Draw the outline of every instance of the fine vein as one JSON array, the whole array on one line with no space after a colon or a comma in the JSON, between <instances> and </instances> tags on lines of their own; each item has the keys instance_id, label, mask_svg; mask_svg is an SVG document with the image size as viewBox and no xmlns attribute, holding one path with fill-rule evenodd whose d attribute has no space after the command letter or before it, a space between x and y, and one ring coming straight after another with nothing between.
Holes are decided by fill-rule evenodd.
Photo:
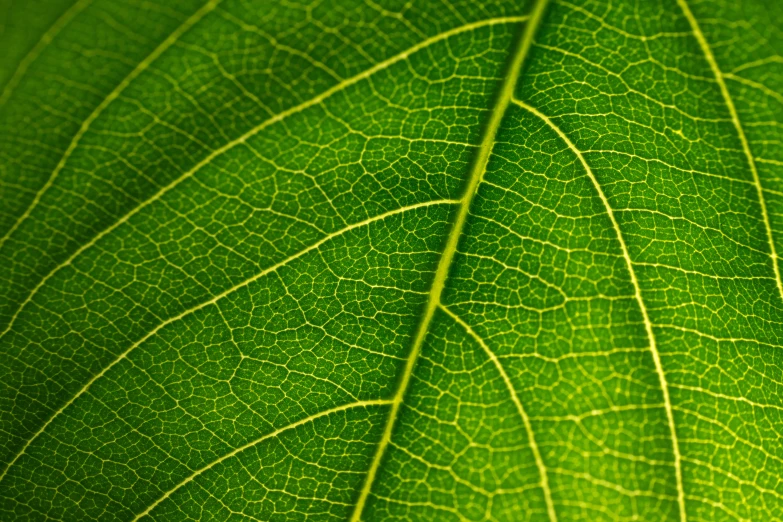
<instances>
[{"instance_id":1,"label":"fine vein","mask_svg":"<svg viewBox=\"0 0 783 522\"><path fill-rule=\"evenodd\" d=\"M34 61L38 58L64 27L68 25L74 17L91 4L93 0L79 0L64 12L44 34L36 44L24 57L19 63L18 66L6 84L0 97L0 108L6 103Z\"/></svg>"},{"instance_id":2,"label":"fine vein","mask_svg":"<svg viewBox=\"0 0 783 522\"><path fill-rule=\"evenodd\" d=\"M452 261L468 215L473 198L485 172L500 124L510 102L526 56L531 46L535 32L543 15L547 0L537 0L505 76L495 105L492 111L465 188L456 217L437 267L422 319L416 332L411 350L401 376L397 390L394 396L385 429L366 477L365 484L360 492L351 522L357 522L361 519L366 503L392 435L393 429L417 360L442 294Z\"/></svg>"},{"instance_id":3,"label":"fine vein","mask_svg":"<svg viewBox=\"0 0 783 522\"><path fill-rule=\"evenodd\" d=\"M102 101L82 123L79 129L72 139L60 160L45 183L38 191L30 204L0 240L0 247L30 215L40 202L43 194L47 192L57 178L84 135L89 129L92 124L107 107L141 74L187 31L207 14L214 9L221 0L209 0L205 5L184 22L174 31L151 53L134 68Z\"/></svg>"}]
</instances>

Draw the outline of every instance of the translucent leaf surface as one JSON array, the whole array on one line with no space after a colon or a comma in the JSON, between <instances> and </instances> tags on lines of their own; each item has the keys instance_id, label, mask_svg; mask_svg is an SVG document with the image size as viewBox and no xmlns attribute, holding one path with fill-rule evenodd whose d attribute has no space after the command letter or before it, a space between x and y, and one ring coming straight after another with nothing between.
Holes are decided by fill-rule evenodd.
<instances>
[{"instance_id":1,"label":"translucent leaf surface","mask_svg":"<svg viewBox=\"0 0 783 522\"><path fill-rule=\"evenodd\" d=\"M778 2L717 0L615 1L338 0L300 3L244 0L39 0L0 3L0 497L2 520L430 521L783 521L783 280L783 12Z\"/></svg>"}]
</instances>

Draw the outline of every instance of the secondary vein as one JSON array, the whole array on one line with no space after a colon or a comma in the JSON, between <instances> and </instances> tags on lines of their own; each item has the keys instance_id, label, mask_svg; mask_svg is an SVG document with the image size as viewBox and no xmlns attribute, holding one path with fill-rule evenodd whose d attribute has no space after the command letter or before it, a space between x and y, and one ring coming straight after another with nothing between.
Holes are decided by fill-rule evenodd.
<instances>
[{"instance_id":1,"label":"secondary vein","mask_svg":"<svg viewBox=\"0 0 783 522\"><path fill-rule=\"evenodd\" d=\"M539 118L559 136L570 150L574 153L585 170L605 208L618 240L634 290L634 296L640 309L649 343L650 350L662 391L667 420L670 427L673 448L675 475L677 488L680 522L686 522L685 498L681 467L681 458L674 420L668 385L664 372L648 312L641 294L641 288L636 275L625 240L608 199L589 165L580 151L562 130L548 117L535 108L520 100L514 99L514 103Z\"/></svg>"},{"instance_id":2,"label":"secondary vein","mask_svg":"<svg viewBox=\"0 0 783 522\"><path fill-rule=\"evenodd\" d=\"M473 198L483 178L500 124L513 97L513 93L524 62L532 44L533 38L542 18L548 0L537 0L533 6L532 11L505 76L496 102L491 114L474 163L453 225L446 242L435 273L422 319L416 332L411 350L402 373L397 390L393 398L385 428L358 499L350 522L360 522L368 498L386 450L390 443L394 426L420 352L436 310L440 304L441 295L448 277L450 267L469 212Z\"/></svg>"},{"instance_id":3,"label":"secondary vein","mask_svg":"<svg viewBox=\"0 0 783 522\"><path fill-rule=\"evenodd\" d=\"M0 484L9 471L27 450L30 445L45 431L52 422L78 399L91 388L93 384L119 363L127 358L134 350L167 326L180 320L199 310L215 304L225 297L269 274L273 273L293 261L302 257L308 253L316 250L329 241L348 232L371 224L391 216L400 214L415 209L438 205L458 203L453 200L435 200L398 208L347 226L322 238L309 246L304 248L232 287L212 297L185 310L179 314L160 323L128 348L94 376L74 395L49 417L46 421L24 445L0 474Z\"/></svg>"},{"instance_id":4,"label":"secondary vein","mask_svg":"<svg viewBox=\"0 0 783 522\"><path fill-rule=\"evenodd\" d=\"M773 237L771 223L768 213L763 190L757 168L755 159L750 149L749 143L745 134L732 98L728 90L725 80L725 76L719 67L711 48L706 39L695 17L690 9L686 0L677 0L680 7L688 21L695 36L715 77L730 114L732 122L736 130L749 165L757 191L770 251L769 253L772 263L778 290L782 300L783 298L783 279L780 272L779 261Z\"/></svg>"},{"instance_id":5,"label":"secondary vein","mask_svg":"<svg viewBox=\"0 0 783 522\"><path fill-rule=\"evenodd\" d=\"M133 522L140 520L149 514L160 504L181 488L215 466L232 457L267 440L277 437L283 433L299 427L334 413L344 411L355 408L387 405L389 401L383 400L364 400L343 405L319 412L277 429L225 454L193 472L162 495L134 518Z\"/></svg>"},{"instance_id":6,"label":"secondary vein","mask_svg":"<svg viewBox=\"0 0 783 522\"><path fill-rule=\"evenodd\" d=\"M134 216L191 177L220 156L236 147L244 144L251 138L274 124L282 121L311 107L317 106L337 93L397 63L407 59L413 54L452 36L486 26L524 21L527 17L501 17L483 20L455 28L431 37L398 54L391 57L358 74L335 85L318 95L302 103L274 115L235 139L214 150L191 168L162 188L149 198L145 200L98 233L76 250L64 261L53 268L40 280L14 312L5 328L0 334L1 338L12 329L20 313L54 274L69 265L84 252L125 223ZM36 205L43 193L53 182L54 173L52 179L39 191L33 204ZM211 0L202 10L212 10L221 0ZM31 213L32 205L13 227L17 227ZM10 230L0 241L0 245L14 231ZM60 161L63 167L67 157ZM196 23L192 17L190 24Z\"/></svg>"},{"instance_id":7,"label":"secondary vein","mask_svg":"<svg viewBox=\"0 0 783 522\"><path fill-rule=\"evenodd\" d=\"M36 193L32 201L0 240L0 247L18 229L21 224L29 218L32 212L40 203L43 194L47 192L53 184L85 134L92 124L109 105L122 94L125 89L184 34L207 14L213 10L221 0L209 0L206 4L186 20L128 74L101 102L82 123L49 177L44 184Z\"/></svg>"},{"instance_id":8,"label":"secondary vein","mask_svg":"<svg viewBox=\"0 0 783 522\"><path fill-rule=\"evenodd\" d=\"M505 385L523 423L528 436L528 442L539 472L540 482L544 495L548 513L551 522L558 522L552 499L548 479L548 474L535 438L530 419L505 369L496 355L482 338L460 317L449 308L441 304L440 308L467 332L482 348L493 364L503 380Z\"/></svg>"},{"instance_id":9,"label":"secondary vein","mask_svg":"<svg viewBox=\"0 0 783 522\"><path fill-rule=\"evenodd\" d=\"M65 26L66 26L81 12L91 4L94 0L79 0L65 11L43 35L33 48L27 53L19 63L16 69L3 89L2 94L0 94L0 107L3 107L17 87L29 68L37 59Z\"/></svg>"}]
</instances>

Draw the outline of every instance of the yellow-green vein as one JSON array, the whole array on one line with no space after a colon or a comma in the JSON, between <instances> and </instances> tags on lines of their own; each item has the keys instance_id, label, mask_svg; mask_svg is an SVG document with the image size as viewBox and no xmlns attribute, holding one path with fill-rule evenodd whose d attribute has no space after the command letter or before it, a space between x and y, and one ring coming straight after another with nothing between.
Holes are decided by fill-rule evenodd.
<instances>
[{"instance_id":1,"label":"yellow-green vein","mask_svg":"<svg viewBox=\"0 0 783 522\"><path fill-rule=\"evenodd\" d=\"M79 0L66 10L43 35L40 39L26 55L22 58L13 74L6 84L0 97L0 108L5 104L22 79L33 62L41 55L44 50L54 39L61 30L70 23L73 18L91 4L94 0Z\"/></svg>"},{"instance_id":2,"label":"yellow-green vein","mask_svg":"<svg viewBox=\"0 0 783 522\"><path fill-rule=\"evenodd\" d=\"M715 77L723 98L727 106L732 121L737 133L750 168L757 191L769 246L771 260L779 294L783 300L783 281L780 270L778 257L775 246L771 224L760 179L756 165L755 159L750 149L749 143L745 134L732 98L729 92L722 72L718 65L714 55L695 17L690 9L686 0L677 0L680 7L688 21L697 40Z\"/></svg>"},{"instance_id":3,"label":"yellow-green vein","mask_svg":"<svg viewBox=\"0 0 783 522\"><path fill-rule=\"evenodd\" d=\"M186 485L205 472L224 461L239 454L245 450L255 446L265 441L278 436L283 433L314 421L320 418L339 412L354 408L386 405L390 404L390 400L368 400L366 401L359 401L336 407L322 411L280 428L246 444L228 453L197 470L169 490L134 518L133 522L137 521L149 514L152 510L168 498L174 493L182 487Z\"/></svg>"},{"instance_id":4,"label":"yellow-green vein","mask_svg":"<svg viewBox=\"0 0 783 522\"><path fill-rule=\"evenodd\" d=\"M450 200L435 200L399 208L347 226L340 230L325 236L318 241L271 266L251 277L213 297L194 306L162 322L128 348L102 370L96 374L74 395L55 412L25 444L9 463L0 475L0 483L8 472L29 447L46 429L54 420L112 368L127 357L130 353L165 327L180 320L194 312L216 303L224 297L277 270L291 262L318 248L327 242L350 231L384 219L393 215L400 214L414 209L438 205L457 204L461 202Z\"/></svg>"},{"instance_id":5,"label":"yellow-green vein","mask_svg":"<svg viewBox=\"0 0 783 522\"><path fill-rule=\"evenodd\" d=\"M549 126L564 142L570 150L574 153L585 170L605 208L607 214L616 234L634 290L635 298L642 314L650 349L662 391L667 419L670 427L673 449L674 461L680 520L686 522L685 498L681 467L681 457L667 381L664 372L648 312L641 293L641 288L636 275L625 240L610 204L600 184L580 151L560 128L547 116L521 100L513 99L514 103L533 114Z\"/></svg>"},{"instance_id":6,"label":"yellow-green vein","mask_svg":"<svg viewBox=\"0 0 783 522\"><path fill-rule=\"evenodd\" d=\"M496 368L504 383L523 423L528 436L528 442L537 467L550 521L557 522L557 517L550 490L547 471L538 447L529 417L509 377L497 356L477 333L460 317L441 303L440 308L467 332L481 347Z\"/></svg>"},{"instance_id":7,"label":"yellow-green vein","mask_svg":"<svg viewBox=\"0 0 783 522\"><path fill-rule=\"evenodd\" d=\"M31 214L40 202L41 198L53 184L85 134L92 124L107 107L143 72L187 31L207 14L214 9L221 0L209 0L206 4L184 22L174 31L151 53L138 64L101 102L82 123L49 177L44 184L36 193L32 201L0 240L1 247L6 241ZM13 320L9 321L9 327Z\"/></svg>"},{"instance_id":8,"label":"yellow-green vein","mask_svg":"<svg viewBox=\"0 0 783 522\"><path fill-rule=\"evenodd\" d=\"M379 63L367 70L337 84L320 94L296 106L281 112L263 122L236 139L213 151L190 169L161 189L151 197L138 205L76 250L65 260L51 270L44 276L17 308L0 337L10 331L17 318L20 311L27 305L53 274L72 263L77 257L149 205L153 203L210 163L216 158L246 141L266 128L295 114L317 105L337 93L407 58L414 53L449 37L485 26L510 23L523 22L528 17L504 17L483 20L455 28L432 37L390 58Z\"/></svg>"}]
</instances>

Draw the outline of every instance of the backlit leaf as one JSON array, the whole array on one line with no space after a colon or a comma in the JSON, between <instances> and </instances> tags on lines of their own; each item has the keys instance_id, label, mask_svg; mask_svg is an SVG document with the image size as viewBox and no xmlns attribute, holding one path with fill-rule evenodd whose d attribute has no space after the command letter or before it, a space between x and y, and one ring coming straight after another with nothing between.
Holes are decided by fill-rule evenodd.
<instances>
[{"instance_id":1,"label":"backlit leaf","mask_svg":"<svg viewBox=\"0 0 783 522\"><path fill-rule=\"evenodd\" d=\"M0 3L0 515L1 520L438 521L764 521L783 520L783 142L783 4L769 0L529 0L342 0L291 2L252 0L34 0Z\"/></svg>"}]
</instances>

